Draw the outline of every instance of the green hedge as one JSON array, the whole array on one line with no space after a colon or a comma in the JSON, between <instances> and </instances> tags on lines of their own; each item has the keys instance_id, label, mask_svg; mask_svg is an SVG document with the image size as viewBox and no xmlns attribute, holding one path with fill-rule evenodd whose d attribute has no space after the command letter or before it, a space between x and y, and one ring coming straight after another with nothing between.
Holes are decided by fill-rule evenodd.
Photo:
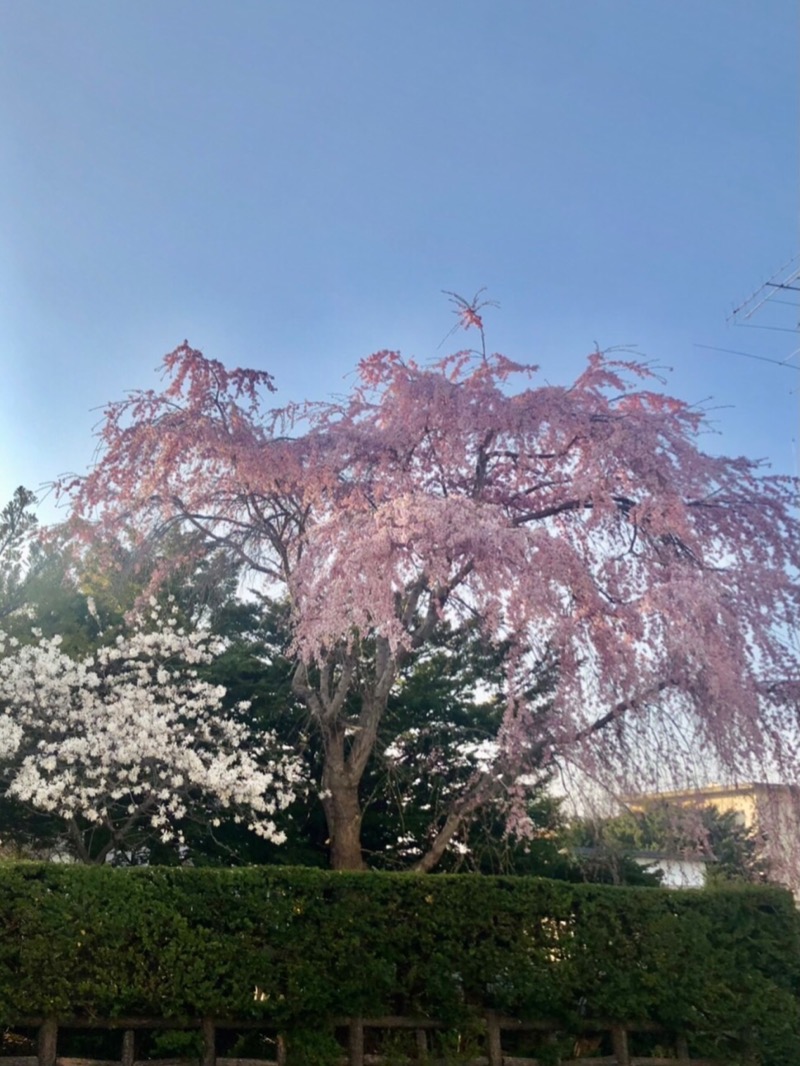
<instances>
[{"instance_id":1,"label":"green hedge","mask_svg":"<svg viewBox=\"0 0 800 1066\"><path fill-rule=\"evenodd\" d=\"M266 1025L302 1028L336 1016L418 1013L456 1024L471 1012L492 1009L521 1016L557 1018L567 1026L587 1017L616 1021L653 1020L674 1029L751 1030L759 1043L774 1050L774 1061L796 1062L800 960L797 917L787 892L765 888L687 892L572 884L528 878L346 874L287 868L191 869L145 868L130 870L34 864L0 865L0 1024L39 1015L264 1018Z\"/></svg>"}]
</instances>

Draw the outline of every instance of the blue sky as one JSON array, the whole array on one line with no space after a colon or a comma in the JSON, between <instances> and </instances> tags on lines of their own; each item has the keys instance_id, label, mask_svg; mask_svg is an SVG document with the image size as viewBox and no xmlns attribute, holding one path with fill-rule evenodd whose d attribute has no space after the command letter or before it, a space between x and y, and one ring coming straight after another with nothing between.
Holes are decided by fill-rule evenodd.
<instances>
[{"instance_id":1,"label":"blue sky","mask_svg":"<svg viewBox=\"0 0 800 1066\"><path fill-rule=\"evenodd\" d=\"M592 348L632 343L657 363L673 367L668 390L694 403L711 396L718 435L705 442L711 450L769 458L779 472L797 471L798 372L764 362L696 347L699 343L783 360L797 348L797 306L770 304L746 329L725 323L731 310L800 250L798 223L798 5L790 0L184 0L27 0L0 6L0 484L3 501L19 482L35 489L64 471L84 471L92 457L97 407L128 389L157 385L160 357L184 339L226 363L262 367L276 374L281 399L319 398L347 387L346 376L360 357L385 346L426 360L455 321L442 288L470 295L482 285L502 306L487 317L489 348L541 365L543 380L568 383Z\"/></svg>"}]
</instances>

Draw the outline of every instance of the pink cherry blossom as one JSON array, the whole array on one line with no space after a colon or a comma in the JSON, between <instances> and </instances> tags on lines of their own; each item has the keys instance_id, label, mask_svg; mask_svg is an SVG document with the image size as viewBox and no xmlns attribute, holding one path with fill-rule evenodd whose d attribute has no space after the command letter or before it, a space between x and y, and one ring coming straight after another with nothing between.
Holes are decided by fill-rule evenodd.
<instances>
[{"instance_id":1,"label":"pink cherry blossom","mask_svg":"<svg viewBox=\"0 0 800 1066\"><path fill-rule=\"evenodd\" d=\"M335 402L265 408L262 395L275 385L262 370L229 370L185 344L166 357L166 390L135 393L106 407L96 467L69 485L77 527L97 541L120 537L157 556L159 539L175 525L195 533L198 552L223 543L270 594L287 597L292 607L295 684L323 741L326 759L321 784L335 866L360 866L358 783L373 750L388 695L403 662L422 652L441 618L457 626L478 616L489 638L510 638L507 711L492 767L481 773L441 825L419 867L431 869L464 820L485 800L507 794L520 825L521 782L537 781L545 770L619 789L662 782L674 785L702 751L709 772L742 775L754 764L794 773L798 666L788 635L797 631L800 553L794 480L770 475L752 460L711 455L698 445L704 422L701 411L659 391L662 384L647 366L593 354L572 386L529 384L536 368L468 351L426 367L384 351L364 360L350 394ZM546 706L529 706L523 689L532 662L547 659L555 665L553 694Z\"/></svg>"}]
</instances>

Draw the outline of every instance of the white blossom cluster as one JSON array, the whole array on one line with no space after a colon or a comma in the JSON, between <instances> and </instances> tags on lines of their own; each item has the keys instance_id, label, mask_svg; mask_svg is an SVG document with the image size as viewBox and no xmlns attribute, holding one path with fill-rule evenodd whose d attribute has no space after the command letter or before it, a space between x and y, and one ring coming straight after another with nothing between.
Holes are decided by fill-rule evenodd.
<instances>
[{"instance_id":1,"label":"white blossom cluster","mask_svg":"<svg viewBox=\"0 0 800 1066\"><path fill-rule=\"evenodd\" d=\"M275 815L292 801L301 778L298 762L279 746L273 734L251 735L245 725L222 707L226 689L201 680L197 669L220 655L224 643L206 633L179 629L173 612L163 620L154 602L151 617L129 633L77 660L62 652L60 636L49 639L34 631L35 643L24 645L0 631L0 779L8 794L38 810L60 816L67 823L105 827L119 847L133 830L147 827L165 841L183 839L177 824L200 804L213 823L226 807L264 838L282 844L284 837L275 824Z\"/></svg>"}]
</instances>

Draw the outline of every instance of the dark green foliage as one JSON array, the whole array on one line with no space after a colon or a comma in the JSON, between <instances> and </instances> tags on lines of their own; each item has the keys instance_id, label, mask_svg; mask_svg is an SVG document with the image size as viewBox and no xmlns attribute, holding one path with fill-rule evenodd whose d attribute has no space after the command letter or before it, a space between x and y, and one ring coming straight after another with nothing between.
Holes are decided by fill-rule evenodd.
<instances>
[{"instance_id":1,"label":"dark green foliage","mask_svg":"<svg viewBox=\"0 0 800 1066\"><path fill-rule=\"evenodd\" d=\"M764 882L770 880L770 866L763 853L763 843L755 831L740 824L734 812L720 813L710 806L701 810L702 823L707 833L706 845L715 862L708 869L708 878L712 881L721 883L732 882Z\"/></svg>"},{"instance_id":2,"label":"dark green foliage","mask_svg":"<svg viewBox=\"0 0 800 1066\"><path fill-rule=\"evenodd\" d=\"M37 519L32 509L37 502L35 495L21 485L16 489L12 498L0 511L0 619L4 619L20 608L26 601L26 585L28 577L28 558L32 544L32 538L37 525Z\"/></svg>"},{"instance_id":3,"label":"dark green foliage","mask_svg":"<svg viewBox=\"0 0 800 1066\"><path fill-rule=\"evenodd\" d=\"M430 654L407 669L391 695L375 749L361 782L360 796L364 817L361 836L368 865L380 869L405 869L426 849L455 798L466 789L477 768L476 747L496 735L502 713L503 649L487 647L477 631L457 636L442 625ZM304 704L292 691L293 660L285 654L290 638L285 604L229 600L210 611L207 620L215 631L230 641L228 650L203 672L207 680L225 686L231 708L244 699L251 705L244 715L254 738L271 729L303 759L309 781L321 779L322 742ZM525 873L582 880L580 867L560 853L558 804L543 794L531 803L530 813L538 835L533 841L519 842L505 834L505 808L498 802L487 804L464 829L456 848L447 853L438 869L444 872L471 870L489 873ZM245 863L326 867L328 832L321 804L313 789L299 797L284 815L287 843L274 846L229 821L210 831L206 819L181 826L189 848L181 854L197 865ZM176 862L175 848L155 848L149 861L160 863ZM482 690L483 699L475 698L476 685Z\"/></svg>"},{"instance_id":4,"label":"dark green foliage","mask_svg":"<svg viewBox=\"0 0 800 1066\"><path fill-rule=\"evenodd\" d=\"M769 880L769 867L763 856L763 843L754 831L741 825L734 812L720 812L712 806L697 808L660 800L650 802L644 810L630 810L621 815L603 820L590 820L574 823L569 834L571 844L592 854L592 861L600 871L606 867L611 881L630 882L623 872L635 865L630 856L644 852L660 853L670 856L699 855L708 862L706 877L708 883L763 883ZM600 876L589 879L601 880Z\"/></svg>"},{"instance_id":5,"label":"dark green foliage","mask_svg":"<svg viewBox=\"0 0 800 1066\"><path fill-rule=\"evenodd\" d=\"M425 852L458 798L465 794L481 767L481 746L496 739L505 708L504 691L507 647L487 641L478 625L455 631L444 623L433 633L427 653L406 665L390 695L374 753L360 786L363 811L362 842L369 865L384 869L403 869ZM436 867L440 872L531 873L558 877L565 864L554 841L554 830L560 821L556 804L545 796L546 775L542 773L542 787L528 809L537 833L535 842L522 842L506 835L507 803L499 797L484 804L463 826L454 844ZM528 694L532 699L549 688L551 677L544 667L531 671Z\"/></svg>"},{"instance_id":6,"label":"dark green foliage","mask_svg":"<svg viewBox=\"0 0 800 1066\"><path fill-rule=\"evenodd\" d=\"M433 878L381 873L345 874L306 869L115 869L8 863L0 868L0 1022L51 1013L69 1016L257 1017L290 1033L323 1029L334 1016L419 1013L458 1025L482 1009L560 1020L566 1027L586 1016L619 1021L654 1020L672 1029L736 1035L751 1028L768 1062L798 1064L798 921L789 894L773 888L746 888L687 893L571 884L535 879L445 875Z\"/></svg>"},{"instance_id":7,"label":"dark green foliage","mask_svg":"<svg viewBox=\"0 0 800 1066\"><path fill-rule=\"evenodd\" d=\"M405 869L424 852L455 798L462 794L477 769L476 747L496 735L503 712L504 649L486 644L478 629L457 635L443 625L436 633L429 654L407 667L391 694L374 752L361 782L360 796L363 812L362 841L368 865L377 869ZM209 619L215 631L230 639L230 647L206 672L207 680L226 686L231 707L243 699L251 702L246 718L254 736L271 729L304 759L308 780L319 781L322 767L322 744L306 708L292 690L293 661L285 655L289 636L286 606L276 602L247 603L231 600L214 609ZM547 795L543 784L528 806L535 833L533 839L521 841L506 834L505 805L499 801L487 803L466 823L455 848L446 853L437 871L527 874L576 881L605 879L605 872L572 860L563 850L563 823L558 802ZM287 842L278 846L258 838L244 828L225 821L211 833L204 824L182 826L195 865L242 863L327 866L327 830L321 804L313 789L299 798L285 814ZM656 885L657 880L630 862L622 881ZM532 690L548 685L544 670L531 676ZM170 861L166 847L150 861Z\"/></svg>"}]
</instances>

